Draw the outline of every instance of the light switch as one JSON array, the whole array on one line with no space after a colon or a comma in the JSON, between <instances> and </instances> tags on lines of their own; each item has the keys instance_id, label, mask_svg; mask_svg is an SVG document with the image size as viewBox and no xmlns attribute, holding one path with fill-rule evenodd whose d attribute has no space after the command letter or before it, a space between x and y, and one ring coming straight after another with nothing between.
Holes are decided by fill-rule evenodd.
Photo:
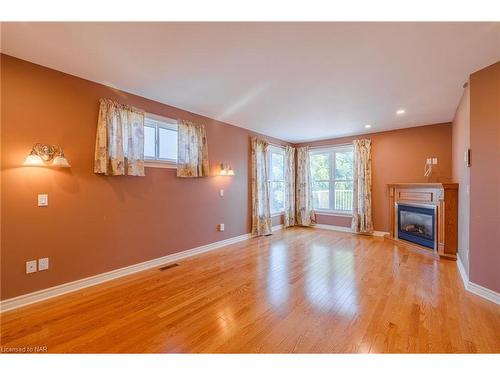
<instances>
[{"instance_id":1,"label":"light switch","mask_svg":"<svg viewBox=\"0 0 500 375\"><path fill-rule=\"evenodd\" d=\"M41 207L48 206L48 194L38 194L38 206Z\"/></svg>"},{"instance_id":2,"label":"light switch","mask_svg":"<svg viewBox=\"0 0 500 375\"><path fill-rule=\"evenodd\" d=\"M220 197L223 197L224 195L224 190L222 189L220 189L219 193Z\"/></svg>"}]
</instances>

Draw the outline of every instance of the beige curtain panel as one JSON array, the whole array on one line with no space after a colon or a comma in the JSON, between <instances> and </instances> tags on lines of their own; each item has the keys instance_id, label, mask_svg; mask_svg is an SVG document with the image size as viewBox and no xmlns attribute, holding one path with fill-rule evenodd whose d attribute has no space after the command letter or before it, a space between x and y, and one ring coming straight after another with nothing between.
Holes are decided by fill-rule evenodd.
<instances>
[{"instance_id":1,"label":"beige curtain panel","mask_svg":"<svg viewBox=\"0 0 500 375\"><path fill-rule=\"evenodd\" d=\"M353 178L353 205L352 230L357 233L362 233L369 234L373 233L372 210L372 205L371 188L372 182L371 159L371 140L355 140L353 143L354 169Z\"/></svg>"},{"instance_id":2,"label":"beige curtain panel","mask_svg":"<svg viewBox=\"0 0 500 375\"><path fill-rule=\"evenodd\" d=\"M183 177L192 178L209 176L208 148L205 127L201 125L185 120L178 120L178 148L177 171L177 177Z\"/></svg>"},{"instance_id":3,"label":"beige curtain panel","mask_svg":"<svg viewBox=\"0 0 500 375\"><path fill-rule=\"evenodd\" d=\"M269 145L266 141L253 137L251 140L251 169L252 203L252 234L260 236L268 235L272 233L272 225L270 211L270 205L268 187L268 149Z\"/></svg>"},{"instance_id":4,"label":"beige curtain panel","mask_svg":"<svg viewBox=\"0 0 500 375\"><path fill-rule=\"evenodd\" d=\"M295 225L295 148L286 145L285 150L285 173L284 177L285 185L285 195L284 200L285 204L284 225L286 227L290 227Z\"/></svg>"},{"instance_id":5,"label":"beige curtain panel","mask_svg":"<svg viewBox=\"0 0 500 375\"><path fill-rule=\"evenodd\" d=\"M296 224L303 226L312 226L315 222L315 216L312 204L312 183L310 169L309 147L304 147L297 148L297 164L296 187Z\"/></svg>"},{"instance_id":6,"label":"beige curtain panel","mask_svg":"<svg viewBox=\"0 0 500 375\"><path fill-rule=\"evenodd\" d=\"M119 175L144 176L144 111L128 106L120 104L110 99L99 99L100 106L96 139L95 152L94 173L109 175Z\"/></svg>"}]
</instances>

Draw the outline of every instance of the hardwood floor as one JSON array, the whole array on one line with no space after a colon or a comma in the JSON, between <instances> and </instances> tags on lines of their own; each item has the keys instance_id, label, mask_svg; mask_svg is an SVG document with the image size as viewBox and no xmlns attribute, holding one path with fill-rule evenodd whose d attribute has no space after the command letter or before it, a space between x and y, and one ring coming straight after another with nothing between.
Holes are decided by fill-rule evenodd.
<instances>
[{"instance_id":1,"label":"hardwood floor","mask_svg":"<svg viewBox=\"0 0 500 375\"><path fill-rule=\"evenodd\" d=\"M3 314L1 324L1 343L4 348L23 347L47 347L49 352L106 353L111 352L271 353L275 352L322 353L408 353L449 353L500 352L500 306L465 291L454 261L437 261L424 255L410 252L382 239L316 229L296 228L276 232L273 236L245 241L199 256L179 261L179 266L162 271L153 269Z\"/></svg>"}]
</instances>

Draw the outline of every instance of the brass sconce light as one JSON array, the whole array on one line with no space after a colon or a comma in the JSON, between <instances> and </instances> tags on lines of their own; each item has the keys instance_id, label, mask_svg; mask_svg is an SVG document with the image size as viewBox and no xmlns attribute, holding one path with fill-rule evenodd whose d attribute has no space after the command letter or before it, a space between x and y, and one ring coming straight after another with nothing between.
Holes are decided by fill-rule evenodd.
<instances>
[{"instance_id":1,"label":"brass sconce light","mask_svg":"<svg viewBox=\"0 0 500 375\"><path fill-rule=\"evenodd\" d=\"M220 166L220 170L219 175L222 176L234 176L235 174L231 166L223 163L221 163Z\"/></svg>"},{"instance_id":2,"label":"brass sconce light","mask_svg":"<svg viewBox=\"0 0 500 375\"><path fill-rule=\"evenodd\" d=\"M28 166L43 166L66 167L70 167L70 165L66 158L65 158L63 149L58 145L51 145L36 143L32 148L31 152L26 158L23 165Z\"/></svg>"}]
</instances>

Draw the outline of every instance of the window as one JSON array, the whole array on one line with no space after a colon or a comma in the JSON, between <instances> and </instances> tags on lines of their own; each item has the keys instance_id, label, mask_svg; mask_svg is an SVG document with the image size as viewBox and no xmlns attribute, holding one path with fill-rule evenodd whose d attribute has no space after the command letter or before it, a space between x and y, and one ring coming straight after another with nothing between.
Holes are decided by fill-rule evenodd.
<instances>
[{"instance_id":1,"label":"window","mask_svg":"<svg viewBox=\"0 0 500 375\"><path fill-rule=\"evenodd\" d=\"M271 214L276 214L284 212L285 208L285 184L284 180L285 170L285 150L282 148L274 146L269 146L268 155L269 166L268 171L269 195Z\"/></svg>"},{"instance_id":2,"label":"window","mask_svg":"<svg viewBox=\"0 0 500 375\"><path fill-rule=\"evenodd\" d=\"M177 122L171 119L150 114L145 114L144 133L144 152L145 162L149 161L155 164L166 163L175 164L177 160Z\"/></svg>"},{"instance_id":3,"label":"window","mask_svg":"<svg viewBox=\"0 0 500 375\"><path fill-rule=\"evenodd\" d=\"M353 193L353 151L351 146L345 146L333 148L310 150L310 160L311 174L313 189L313 208L318 211L326 211L342 213L349 213L352 211Z\"/></svg>"}]
</instances>

